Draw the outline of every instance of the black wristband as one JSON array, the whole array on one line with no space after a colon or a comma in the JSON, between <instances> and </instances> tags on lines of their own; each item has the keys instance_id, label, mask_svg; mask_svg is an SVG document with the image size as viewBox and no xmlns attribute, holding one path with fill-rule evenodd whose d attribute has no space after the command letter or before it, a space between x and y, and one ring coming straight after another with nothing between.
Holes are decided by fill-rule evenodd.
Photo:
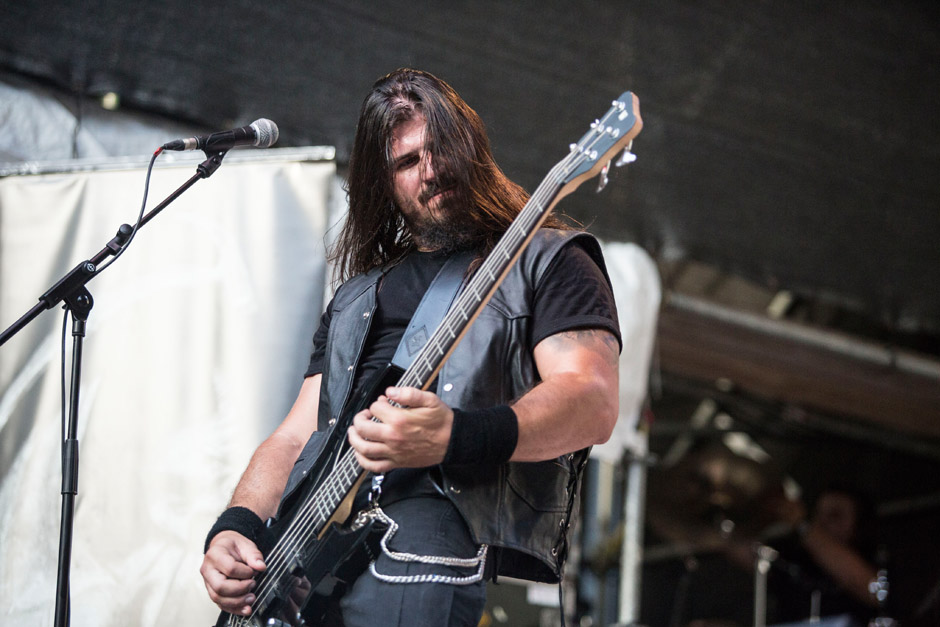
<instances>
[{"instance_id":1,"label":"black wristband","mask_svg":"<svg viewBox=\"0 0 940 627\"><path fill-rule=\"evenodd\" d=\"M508 461L515 450L518 439L518 421L514 410L505 404L491 408L468 411L454 409L454 418L449 444L442 464L499 464Z\"/></svg>"},{"instance_id":2,"label":"black wristband","mask_svg":"<svg viewBox=\"0 0 940 627\"><path fill-rule=\"evenodd\" d=\"M270 533L261 518L251 510L245 507L235 506L227 509L221 514L209 532L205 542L204 552L206 552L212 539L221 531L232 530L239 533L255 543L265 553L268 538Z\"/></svg>"}]
</instances>

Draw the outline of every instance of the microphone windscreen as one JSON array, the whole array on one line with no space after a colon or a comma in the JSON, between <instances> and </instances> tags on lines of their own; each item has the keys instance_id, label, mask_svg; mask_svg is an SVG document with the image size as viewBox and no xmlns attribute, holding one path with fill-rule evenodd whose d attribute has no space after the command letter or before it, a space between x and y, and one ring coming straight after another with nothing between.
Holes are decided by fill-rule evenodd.
<instances>
[{"instance_id":1,"label":"microphone windscreen","mask_svg":"<svg viewBox=\"0 0 940 627\"><path fill-rule=\"evenodd\" d=\"M255 132L255 139L254 146L262 148L267 148L271 146L277 141L279 134L277 125L269 119L262 118L257 120L250 125Z\"/></svg>"}]
</instances>

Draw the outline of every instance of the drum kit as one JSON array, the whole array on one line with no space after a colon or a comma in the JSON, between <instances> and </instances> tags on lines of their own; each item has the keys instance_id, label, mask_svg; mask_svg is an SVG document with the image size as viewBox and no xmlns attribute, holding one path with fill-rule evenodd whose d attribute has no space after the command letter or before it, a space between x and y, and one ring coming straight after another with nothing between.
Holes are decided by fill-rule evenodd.
<instances>
[{"instance_id":1,"label":"drum kit","mask_svg":"<svg viewBox=\"0 0 940 627\"><path fill-rule=\"evenodd\" d=\"M772 569L790 570L789 576L798 576L772 545L790 535L804 514L795 483L784 474L763 450L743 434L727 433L722 438L696 443L670 464L661 464L649 471L645 518L648 530L659 540L644 548L643 562L647 564L676 559L695 565L695 556L718 554L753 573L754 610L753 626L765 627L768 613L768 577ZM588 563L597 573L611 567L619 554L619 538L610 538L589 555ZM880 570L878 580L872 583L871 594L878 599L882 611L867 627L893 627L896 623L885 612L888 589L887 573ZM817 603L806 608L804 623L787 623L787 627L798 625L858 625L847 618L841 623L821 617ZM680 625L685 599L676 598L671 606L674 617L670 624ZM708 625L712 623L697 621L695 625Z\"/></svg>"}]
</instances>

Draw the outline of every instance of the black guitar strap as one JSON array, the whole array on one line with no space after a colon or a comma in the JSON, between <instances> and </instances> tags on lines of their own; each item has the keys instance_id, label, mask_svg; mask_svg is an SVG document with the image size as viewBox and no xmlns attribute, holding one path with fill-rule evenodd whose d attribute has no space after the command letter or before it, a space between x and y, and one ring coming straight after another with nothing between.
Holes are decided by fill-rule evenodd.
<instances>
[{"instance_id":1,"label":"black guitar strap","mask_svg":"<svg viewBox=\"0 0 940 627\"><path fill-rule=\"evenodd\" d=\"M425 345L448 311L462 284L468 267L475 255L468 252L454 254L448 259L433 280L421 300L405 332L392 360L392 364L403 370L407 370L416 355Z\"/></svg>"}]
</instances>

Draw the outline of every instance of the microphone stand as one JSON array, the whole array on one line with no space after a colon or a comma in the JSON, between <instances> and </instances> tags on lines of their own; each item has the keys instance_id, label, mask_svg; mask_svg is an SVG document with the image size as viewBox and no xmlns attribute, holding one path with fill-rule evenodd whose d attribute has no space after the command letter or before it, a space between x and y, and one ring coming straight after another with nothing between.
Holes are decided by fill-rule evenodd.
<instances>
[{"instance_id":1,"label":"microphone stand","mask_svg":"<svg viewBox=\"0 0 940 627\"><path fill-rule=\"evenodd\" d=\"M0 334L0 347L43 311L54 307L63 300L72 317L73 347L67 434L62 443L62 496L55 617L55 627L68 627L70 619L69 576L72 544L75 500L78 490L79 450L77 436L77 427L82 354L86 323L93 304L93 297L84 285L99 272L99 265L109 256L118 254L133 232L133 227L122 223L115 237L91 259L81 262L38 299L41 301L7 329ZM198 166L195 174L140 220L139 229L200 179L208 178L218 169L227 150L206 153L207 159Z\"/></svg>"}]
</instances>

